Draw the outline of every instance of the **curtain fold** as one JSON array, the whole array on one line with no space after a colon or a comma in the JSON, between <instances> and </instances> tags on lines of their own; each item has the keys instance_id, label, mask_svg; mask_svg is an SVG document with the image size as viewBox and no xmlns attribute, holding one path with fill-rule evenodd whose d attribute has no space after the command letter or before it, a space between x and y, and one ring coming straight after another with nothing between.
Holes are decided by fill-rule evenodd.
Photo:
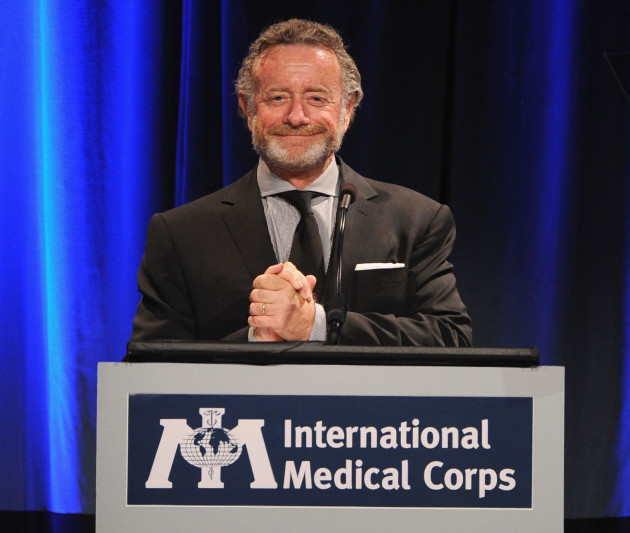
<instances>
[{"instance_id":1,"label":"curtain fold","mask_svg":"<svg viewBox=\"0 0 630 533\"><path fill-rule=\"evenodd\" d=\"M4 411L11 413L0 435L0 469L4 474L0 492L1 510L48 510L59 513L94 512L96 389L97 362L122 359L138 297L135 281L149 213L165 208L160 181L171 180L173 149L160 131L165 128L176 138L164 98L168 81L165 37L170 34L164 27L169 7L133 2L123 3L29 2L0 2L2 37L0 164L2 261L2 373L0 391Z\"/></svg>"}]
</instances>

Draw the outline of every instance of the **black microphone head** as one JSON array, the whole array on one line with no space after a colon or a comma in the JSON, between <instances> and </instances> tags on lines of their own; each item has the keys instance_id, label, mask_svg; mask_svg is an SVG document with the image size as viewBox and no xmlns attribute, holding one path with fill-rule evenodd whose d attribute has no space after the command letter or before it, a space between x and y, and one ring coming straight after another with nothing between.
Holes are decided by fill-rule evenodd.
<instances>
[{"instance_id":1,"label":"black microphone head","mask_svg":"<svg viewBox=\"0 0 630 533\"><path fill-rule=\"evenodd\" d=\"M357 195L357 189L355 185L348 183L346 183L341 187L339 196L341 199L345 195L349 195L350 199L349 204L351 204L355 199Z\"/></svg>"}]
</instances>

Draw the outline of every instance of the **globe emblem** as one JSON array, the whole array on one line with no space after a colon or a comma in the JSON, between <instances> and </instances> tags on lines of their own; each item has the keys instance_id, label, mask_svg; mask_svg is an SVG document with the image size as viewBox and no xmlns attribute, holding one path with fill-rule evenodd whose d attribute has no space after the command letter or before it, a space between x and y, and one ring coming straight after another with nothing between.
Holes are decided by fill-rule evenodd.
<instances>
[{"instance_id":1,"label":"globe emblem","mask_svg":"<svg viewBox=\"0 0 630 533\"><path fill-rule=\"evenodd\" d=\"M242 452L242 444L227 430L223 428L211 427L196 428L191 435L190 434L183 438L180 443L180 452L184 459L190 464L199 468L207 468L211 479L213 479L215 467L219 467L227 466L235 462L240 456Z\"/></svg>"}]
</instances>

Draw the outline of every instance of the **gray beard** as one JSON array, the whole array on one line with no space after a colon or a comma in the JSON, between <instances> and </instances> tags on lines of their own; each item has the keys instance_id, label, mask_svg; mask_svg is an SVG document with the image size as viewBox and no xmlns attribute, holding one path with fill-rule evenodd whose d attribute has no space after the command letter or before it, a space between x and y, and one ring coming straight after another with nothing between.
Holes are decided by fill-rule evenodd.
<instances>
[{"instance_id":1,"label":"gray beard","mask_svg":"<svg viewBox=\"0 0 630 533\"><path fill-rule=\"evenodd\" d=\"M254 117L252 123L252 143L255 150L268 165L292 171L314 168L325 163L329 157L340 149L344 135L343 125L345 117L342 112L335 133L326 132L322 138L318 140L303 152L298 154L293 153L282 147L274 135L266 135L258 130L256 126L256 118Z\"/></svg>"}]
</instances>

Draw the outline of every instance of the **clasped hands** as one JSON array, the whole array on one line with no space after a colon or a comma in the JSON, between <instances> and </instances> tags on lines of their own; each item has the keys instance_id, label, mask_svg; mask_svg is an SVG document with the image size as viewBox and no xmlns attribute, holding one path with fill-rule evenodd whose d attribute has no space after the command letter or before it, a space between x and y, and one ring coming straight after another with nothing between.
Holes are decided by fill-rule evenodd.
<instances>
[{"instance_id":1,"label":"clasped hands","mask_svg":"<svg viewBox=\"0 0 630 533\"><path fill-rule=\"evenodd\" d=\"M315 319L315 302L313 292L317 279L312 275L303 275L292 262L271 265L264 273L255 278L250 296L250 302L248 323L253 329L254 335L257 341L278 341L285 340L290 341L309 340Z\"/></svg>"}]
</instances>

